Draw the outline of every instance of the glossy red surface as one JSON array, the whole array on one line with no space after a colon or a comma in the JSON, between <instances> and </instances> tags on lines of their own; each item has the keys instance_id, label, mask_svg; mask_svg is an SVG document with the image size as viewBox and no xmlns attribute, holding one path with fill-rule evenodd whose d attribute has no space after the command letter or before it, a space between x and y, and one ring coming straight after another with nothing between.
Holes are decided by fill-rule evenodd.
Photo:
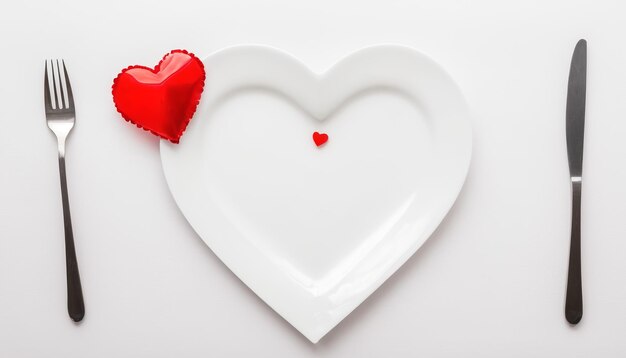
<instances>
[{"instance_id":1,"label":"glossy red surface","mask_svg":"<svg viewBox=\"0 0 626 358\"><path fill-rule=\"evenodd\" d=\"M203 63L194 55L183 50L173 50L165 56L155 68L150 68L142 66L131 66L123 70L115 79L112 88L113 100L118 111L124 119L156 135L177 143L195 112L204 87L205 73Z\"/></svg>"}]
</instances>

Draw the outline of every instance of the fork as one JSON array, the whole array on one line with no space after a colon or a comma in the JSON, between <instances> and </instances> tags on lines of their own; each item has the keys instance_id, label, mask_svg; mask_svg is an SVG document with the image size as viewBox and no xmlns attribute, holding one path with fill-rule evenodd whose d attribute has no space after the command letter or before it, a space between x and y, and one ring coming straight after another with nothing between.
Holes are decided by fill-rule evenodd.
<instances>
[{"instance_id":1,"label":"fork","mask_svg":"<svg viewBox=\"0 0 626 358\"><path fill-rule=\"evenodd\" d=\"M46 120L48 127L57 136L58 148L58 154L64 223L65 238L67 295L68 312L70 317L76 323L83 319L85 311L82 290L75 249L69 204L65 165L65 145L66 139L75 124L75 109L72 90L63 59L60 66L59 60L54 61L50 60L45 62L44 89L44 96ZM52 87L50 87L49 72L52 79Z\"/></svg>"}]
</instances>

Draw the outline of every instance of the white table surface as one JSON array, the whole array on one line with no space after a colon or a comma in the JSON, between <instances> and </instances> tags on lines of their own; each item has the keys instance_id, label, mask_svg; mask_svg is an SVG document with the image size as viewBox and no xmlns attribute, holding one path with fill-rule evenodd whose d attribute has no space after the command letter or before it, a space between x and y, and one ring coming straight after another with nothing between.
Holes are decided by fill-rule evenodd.
<instances>
[{"instance_id":1,"label":"white table surface","mask_svg":"<svg viewBox=\"0 0 626 358\"><path fill-rule=\"evenodd\" d=\"M243 0L173 1L7 1L0 3L0 124L0 357L513 357L618 357L626 355L626 186L626 40L625 3L621 1L344 1ZM319 343L314 346L260 300L228 270L191 229L168 192L160 163L158 139L129 125L115 112L109 92L113 77L125 66L135 64L153 65L171 48L187 48L202 57L225 46L243 43L261 43L283 48L320 72L351 51L384 41L411 45L439 61L458 82L472 107L475 148L469 176L455 207L429 241L405 266ZM589 68L583 204L583 268L585 315L578 327L569 327L563 316L569 235L569 193L564 120L568 68L574 44L581 36L589 40ZM44 121L42 91L43 59L60 56L67 60L78 109L78 121L68 143L67 167L75 235L87 310L84 322L75 326L66 314L63 233L55 142Z\"/></svg>"}]
</instances>

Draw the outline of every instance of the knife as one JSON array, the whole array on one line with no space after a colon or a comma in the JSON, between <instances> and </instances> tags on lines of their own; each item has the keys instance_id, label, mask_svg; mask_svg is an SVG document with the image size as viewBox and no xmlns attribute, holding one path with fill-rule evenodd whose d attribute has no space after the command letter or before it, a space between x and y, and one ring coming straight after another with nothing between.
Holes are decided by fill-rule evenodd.
<instances>
[{"instance_id":1,"label":"knife","mask_svg":"<svg viewBox=\"0 0 626 358\"><path fill-rule=\"evenodd\" d=\"M583 313L583 304L581 274L581 200L582 178L583 152L585 114L587 57L587 41L581 38L576 45L571 62L568 87L566 111L566 133L567 149L571 184L572 198L571 239L565 309L565 317L570 324L575 325L581 320Z\"/></svg>"}]
</instances>

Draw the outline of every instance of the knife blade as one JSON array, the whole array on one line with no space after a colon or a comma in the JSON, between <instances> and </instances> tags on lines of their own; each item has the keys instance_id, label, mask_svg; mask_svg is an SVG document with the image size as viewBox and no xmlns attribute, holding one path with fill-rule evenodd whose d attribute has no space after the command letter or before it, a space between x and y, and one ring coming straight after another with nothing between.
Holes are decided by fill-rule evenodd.
<instances>
[{"instance_id":1,"label":"knife blade","mask_svg":"<svg viewBox=\"0 0 626 358\"><path fill-rule=\"evenodd\" d=\"M572 207L570 253L565 308L565 317L569 323L575 325L581 320L583 313L583 305L581 271L581 201L582 179L583 153L586 95L587 53L587 40L581 39L577 43L572 57L569 76L566 110L566 137L572 196Z\"/></svg>"}]
</instances>

